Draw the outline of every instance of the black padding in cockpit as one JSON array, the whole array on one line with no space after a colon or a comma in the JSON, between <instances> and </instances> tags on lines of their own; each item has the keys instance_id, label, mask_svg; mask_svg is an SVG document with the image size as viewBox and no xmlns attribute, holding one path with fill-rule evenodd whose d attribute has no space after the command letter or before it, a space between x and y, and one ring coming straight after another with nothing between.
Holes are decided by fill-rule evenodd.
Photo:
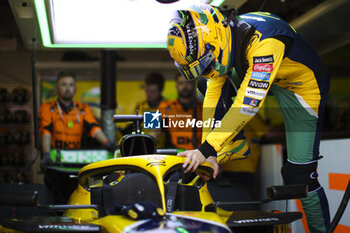
<instances>
[{"instance_id":1,"label":"black padding in cockpit","mask_svg":"<svg viewBox=\"0 0 350 233\"><path fill-rule=\"evenodd\" d=\"M105 210L112 208L114 203L122 205L130 205L139 202L149 201L154 203L161 208L162 205L160 191L154 178L149 175L142 173L136 172L138 173L130 173L125 175L121 180L121 181L113 185L103 184L103 187L93 188L91 190L91 204L97 204L103 207L104 211Z\"/></svg>"}]
</instances>

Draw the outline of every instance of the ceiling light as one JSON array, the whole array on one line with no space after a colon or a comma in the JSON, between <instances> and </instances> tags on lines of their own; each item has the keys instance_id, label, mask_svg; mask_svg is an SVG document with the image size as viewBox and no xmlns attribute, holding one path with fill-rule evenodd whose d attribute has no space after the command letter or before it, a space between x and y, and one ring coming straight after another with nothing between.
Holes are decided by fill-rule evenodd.
<instances>
[{"instance_id":1,"label":"ceiling light","mask_svg":"<svg viewBox=\"0 0 350 233\"><path fill-rule=\"evenodd\" d=\"M210 0L183 0L170 4L162 4L154 0L53 0L34 0L43 43L44 47L63 48L166 48L166 36L170 20L175 9L185 9L191 5L210 2ZM212 4L220 5L223 1L214 0Z\"/></svg>"}]
</instances>

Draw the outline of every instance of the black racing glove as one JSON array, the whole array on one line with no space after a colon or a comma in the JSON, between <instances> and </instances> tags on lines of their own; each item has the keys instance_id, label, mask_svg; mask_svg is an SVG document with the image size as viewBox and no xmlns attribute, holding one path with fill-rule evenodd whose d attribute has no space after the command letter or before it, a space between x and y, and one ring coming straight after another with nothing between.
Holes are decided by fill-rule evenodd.
<instances>
[{"instance_id":1,"label":"black racing glove","mask_svg":"<svg viewBox=\"0 0 350 233\"><path fill-rule=\"evenodd\" d=\"M144 202L140 202L129 205L124 205L114 204L114 206L116 210L120 210L121 213L135 220L146 219L157 219L162 218L165 214L166 213L162 209L157 207L153 202L146 201Z\"/></svg>"},{"instance_id":2,"label":"black racing glove","mask_svg":"<svg viewBox=\"0 0 350 233\"><path fill-rule=\"evenodd\" d=\"M104 147L109 151L113 151L114 152L117 148L117 147L116 143L108 140L107 143L105 143Z\"/></svg>"},{"instance_id":3,"label":"black racing glove","mask_svg":"<svg viewBox=\"0 0 350 233\"><path fill-rule=\"evenodd\" d=\"M47 166L52 165L53 165L53 161L51 159L50 154L51 153L47 152L43 154L43 157L40 163L40 165L42 172L46 172L45 171L47 167Z\"/></svg>"}]
</instances>

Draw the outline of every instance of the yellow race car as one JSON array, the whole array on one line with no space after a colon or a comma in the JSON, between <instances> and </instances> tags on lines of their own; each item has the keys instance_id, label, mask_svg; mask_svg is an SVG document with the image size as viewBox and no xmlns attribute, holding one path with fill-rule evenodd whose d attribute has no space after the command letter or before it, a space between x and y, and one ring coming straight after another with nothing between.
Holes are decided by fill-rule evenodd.
<instances>
[{"instance_id":1,"label":"yellow race car","mask_svg":"<svg viewBox=\"0 0 350 233\"><path fill-rule=\"evenodd\" d=\"M200 165L195 173L184 173L183 164L186 158L164 154L172 150L157 150L151 136L139 133L125 136L120 145L121 154L126 157L108 159L91 163L81 168L77 176L78 185L71 196L67 205L39 205L37 192L21 193L9 193L7 200L5 195L0 195L0 205L5 203L9 205L35 205L37 209L43 211L43 215L29 218L0 220L0 232L104 232L108 233L161 232L203 232L215 232L219 233L238 232L292 232L288 224L302 217L301 212L281 212L257 210L251 211L227 211L220 207L227 205L260 204L275 200L298 198L306 195L306 187L297 185L289 186L276 186L268 188L267 200L251 202L228 203L214 202L208 190L206 181L212 177L213 169L209 163L204 163ZM73 153L69 153L70 159L60 159L61 162L66 160L71 163L80 159L73 159ZM132 118L137 121L141 119L137 116ZM130 120L130 116L125 118L124 120Z\"/></svg>"},{"instance_id":2,"label":"yellow race car","mask_svg":"<svg viewBox=\"0 0 350 233\"><path fill-rule=\"evenodd\" d=\"M260 210L254 211L225 211L219 207L226 203L215 203L208 192L206 182L202 177L210 177L213 171L210 165L206 163L200 165L197 171L201 176L194 173L183 173L184 158L175 156L154 154L111 159L90 164L80 170L78 176L78 186L72 195L67 205L38 206L38 208L49 209L53 211L64 210L63 216L49 217L35 217L27 219L13 219L1 221L1 232L223 232L290 232L288 224L302 216L300 212L278 213ZM298 187L276 187L270 189L271 197L278 197L284 188L297 190Z\"/></svg>"}]
</instances>

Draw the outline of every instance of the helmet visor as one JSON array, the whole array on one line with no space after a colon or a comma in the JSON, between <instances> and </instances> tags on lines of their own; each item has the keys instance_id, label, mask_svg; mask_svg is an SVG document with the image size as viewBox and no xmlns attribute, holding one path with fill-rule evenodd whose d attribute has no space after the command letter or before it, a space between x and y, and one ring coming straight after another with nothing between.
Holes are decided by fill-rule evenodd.
<instances>
[{"instance_id":1,"label":"helmet visor","mask_svg":"<svg viewBox=\"0 0 350 233\"><path fill-rule=\"evenodd\" d=\"M175 62L175 65L183 77L185 77L188 81L193 80L197 78L203 74L208 74L214 67L215 62L215 58L212 52L208 50L207 50L203 56L197 60L187 65L182 66Z\"/></svg>"}]
</instances>

